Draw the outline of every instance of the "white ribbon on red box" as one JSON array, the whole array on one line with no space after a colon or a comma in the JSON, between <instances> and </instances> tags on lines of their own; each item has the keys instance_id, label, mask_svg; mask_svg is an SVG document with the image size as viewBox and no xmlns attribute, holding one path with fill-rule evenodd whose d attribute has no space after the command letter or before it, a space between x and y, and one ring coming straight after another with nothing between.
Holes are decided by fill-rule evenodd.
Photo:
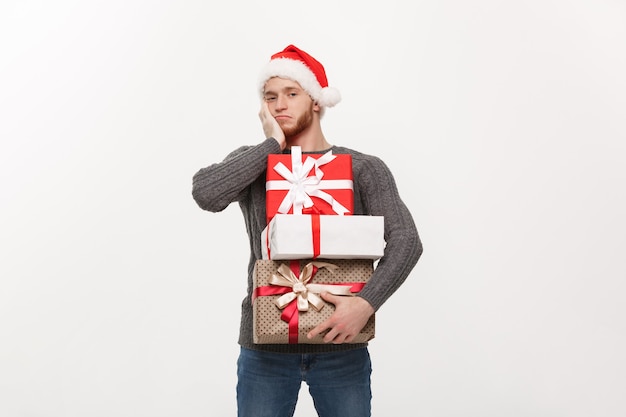
<instances>
[{"instance_id":1,"label":"white ribbon on red box","mask_svg":"<svg viewBox=\"0 0 626 417\"><path fill-rule=\"evenodd\" d=\"M310 196L319 198L327 202L338 215L343 215L350 211L322 189L353 189L353 181L348 179L338 180L323 180L324 173L320 167L334 160L335 156L329 151L317 159L308 156L302 163L301 147L294 145L291 149L291 157L292 169L291 171L280 161L272 168L286 180L271 180L266 182L266 191L281 190L288 190L278 209L278 213L287 214L293 205L293 214L302 214L303 208L311 208L314 204ZM314 170L314 175L310 176L311 170Z\"/></svg>"}]
</instances>

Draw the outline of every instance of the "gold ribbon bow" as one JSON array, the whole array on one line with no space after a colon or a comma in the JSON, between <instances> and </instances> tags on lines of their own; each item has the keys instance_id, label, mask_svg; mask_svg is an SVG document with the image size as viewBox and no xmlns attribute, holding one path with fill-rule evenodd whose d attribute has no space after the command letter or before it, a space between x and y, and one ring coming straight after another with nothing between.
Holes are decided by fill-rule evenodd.
<instances>
[{"instance_id":1,"label":"gold ribbon bow","mask_svg":"<svg viewBox=\"0 0 626 417\"><path fill-rule=\"evenodd\" d=\"M326 291L336 295L352 295L350 285L312 284L307 283L311 280L313 273L313 267L321 268L325 268L334 273L338 266L330 263L313 261L305 265L298 278L286 264L281 264L277 271L279 275L273 274L269 281L270 285L275 285L287 287L291 287L292 291L285 294L278 298L275 302L279 309L283 309L291 302L295 299L297 300L297 309L300 311L308 311L308 305L311 304L317 312L324 307L325 303L317 294Z\"/></svg>"}]
</instances>

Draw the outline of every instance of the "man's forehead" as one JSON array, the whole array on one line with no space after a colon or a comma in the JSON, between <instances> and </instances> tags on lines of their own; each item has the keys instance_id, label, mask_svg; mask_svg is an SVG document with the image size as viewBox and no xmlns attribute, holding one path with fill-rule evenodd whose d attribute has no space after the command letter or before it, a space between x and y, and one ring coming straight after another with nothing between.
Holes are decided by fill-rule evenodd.
<instances>
[{"instance_id":1,"label":"man's forehead","mask_svg":"<svg viewBox=\"0 0 626 417\"><path fill-rule=\"evenodd\" d=\"M264 91L275 90L287 90L292 89L303 90L298 82L290 79L276 76L278 77L273 77L267 80L264 87Z\"/></svg>"}]
</instances>

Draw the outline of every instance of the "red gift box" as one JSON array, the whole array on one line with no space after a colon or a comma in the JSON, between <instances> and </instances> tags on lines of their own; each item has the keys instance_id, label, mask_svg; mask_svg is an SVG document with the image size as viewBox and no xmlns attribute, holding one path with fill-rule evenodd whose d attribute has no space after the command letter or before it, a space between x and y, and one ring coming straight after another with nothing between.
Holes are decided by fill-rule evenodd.
<instances>
[{"instance_id":1,"label":"red gift box","mask_svg":"<svg viewBox=\"0 0 626 417\"><path fill-rule=\"evenodd\" d=\"M310 213L340 215L353 215L354 203L352 161L351 155L347 154L333 155L331 150L324 154L302 154L300 146L292 146L290 154L268 154L266 182L266 215L268 224L276 213L287 214L295 214Z\"/></svg>"}]
</instances>

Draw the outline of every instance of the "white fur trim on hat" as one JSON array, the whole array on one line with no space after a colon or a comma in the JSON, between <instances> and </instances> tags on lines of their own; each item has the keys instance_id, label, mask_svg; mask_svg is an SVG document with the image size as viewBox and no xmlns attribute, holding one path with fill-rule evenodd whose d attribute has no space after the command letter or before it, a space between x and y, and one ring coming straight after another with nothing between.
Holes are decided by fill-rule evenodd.
<instances>
[{"instance_id":1,"label":"white fur trim on hat","mask_svg":"<svg viewBox=\"0 0 626 417\"><path fill-rule=\"evenodd\" d=\"M303 89L322 107L332 107L341 101L341 95L337 89L330 87L322 87L317 80L313 72L301 61L285 58L277 58L270 61L262 71L259 80L261 97L263 96L265 84L271 77L277 77L289 79L298 82Z\"/></svg>"}]
</instances>

